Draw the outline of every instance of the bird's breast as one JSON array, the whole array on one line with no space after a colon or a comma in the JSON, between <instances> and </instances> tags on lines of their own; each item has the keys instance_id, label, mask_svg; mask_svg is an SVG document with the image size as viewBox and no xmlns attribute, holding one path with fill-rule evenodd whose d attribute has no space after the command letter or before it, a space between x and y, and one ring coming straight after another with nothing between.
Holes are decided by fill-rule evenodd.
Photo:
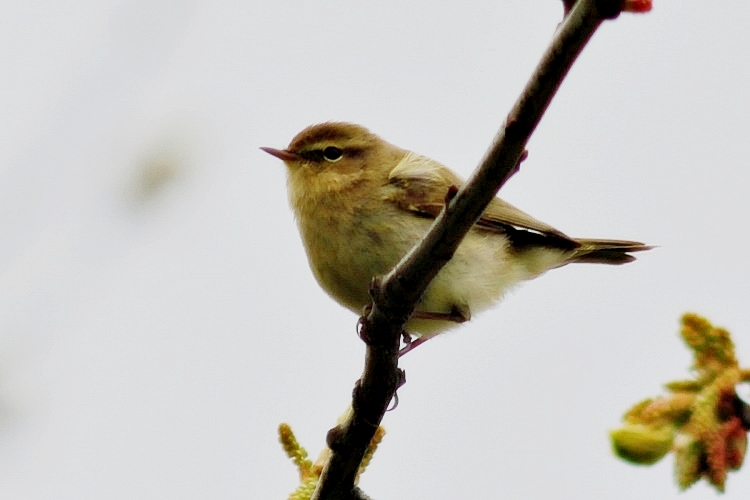
<instances>
[{"instance_id":1,"label":"bird's breast","mask_svg":"<svg viewBox=\"0 0 750 500\"><path fill-rule=\"evenodd\" d=\"M330 201L297 211L297 220L311 268L319 284L337 301L358 314L369 301L369 286L373 277L387 273L418 240L428 228L426 223L415 218L398 219L398 214L388 208L375 210L362 203L344 206Z\"/></svg>"}]
</instances>

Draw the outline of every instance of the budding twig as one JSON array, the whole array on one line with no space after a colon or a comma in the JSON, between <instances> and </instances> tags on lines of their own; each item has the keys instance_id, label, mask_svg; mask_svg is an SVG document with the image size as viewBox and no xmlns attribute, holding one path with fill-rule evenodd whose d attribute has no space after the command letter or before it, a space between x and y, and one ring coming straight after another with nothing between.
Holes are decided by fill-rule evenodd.
<instances>
[{"instance_id":1,"label":"budding twig","mask_svg":"<svg viewBox=\"0 0 750 500\"><path fill-rule=\"evenodd\" d=\"M416 304L433 278L450 259L460 243L501 187L517 168L528 140L574 61L595 31L604 20L617 17L622 9L622 0L579 0L566 15L530 80L508 115L477 170L446 206L422 241L385 277L375 279L371 288L372 308L361 321L362 338L368 340L364 371L354 390L351 417L328 434L328 443L332 451L314 495L313 500L346 499L355 498L354 482L362 457L396 390L403 379L403 373L398 367L398 356L401 333Z\"/></svg>"}]
</instances>

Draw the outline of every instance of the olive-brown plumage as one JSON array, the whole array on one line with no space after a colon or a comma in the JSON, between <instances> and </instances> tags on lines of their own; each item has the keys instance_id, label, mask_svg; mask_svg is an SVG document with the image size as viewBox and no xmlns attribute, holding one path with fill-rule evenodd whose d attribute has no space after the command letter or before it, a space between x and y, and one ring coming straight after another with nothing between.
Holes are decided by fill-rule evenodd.
<instances>
[{"instance_id":1,"label":"olive-brown plumage","mask_svg":"<svg viewBox=\"0 0 750 500\"><path fill-rule=\"evenodd\" d=\"M392 145L357 124L329 122L306 128L296 136L285 150L261 148L282 160L288 166L288 192L313 273L321 286L339 303L357 313L369 303L368 288L372 277L385 274L422 238L443 206L446 194L451 186L461 187L463 180L446 167L433 160ZM632 253L650 248L638 242L617 240L573 239L496 197L458 248L453 258L437 275L426 291L407 327L408 332L425 337L441 332L498 301L505 292L520 282L534 278L546 271L573 262L620 264L634 260Z\"/></svg>"}]
</instances>

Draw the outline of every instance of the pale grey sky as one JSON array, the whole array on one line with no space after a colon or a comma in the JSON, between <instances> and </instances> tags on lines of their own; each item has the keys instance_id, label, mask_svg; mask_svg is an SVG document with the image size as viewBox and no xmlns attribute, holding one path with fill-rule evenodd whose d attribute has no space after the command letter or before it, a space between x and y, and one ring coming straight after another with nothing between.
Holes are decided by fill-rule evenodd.
<instances>
[{"instance_id":1,"label":"pale grey sky","mask_svg":"<svg viewBox=\"0 0 750 500\"><path fill-rule=\"evenodd\" d=\"M312 279L286 198L284 166L257 147L284 147L303 126L332 119L362 123L387 140L436 159L467 176L474 168L539 58L561 16L561 2L350 2L340 1L97 1L8 3L0 20L0 303L0 497L10 499L191 498L284 499L297 485L296 471L277 443L276 426L287 421L314 457L345 405L362 366L364 348L355 333L356 317L329 299ZM626 267L567 266L519 288L499 306L456 331L425 344L403 360L408 382L400 391L400 406L383 421L388 433L360 485L376 499L459 498L550 499L700 499L718 496L703 483L678 494L671 455L650 469L627 465L612 456L607 434L633 402L660 394L662 382L688 377L690 354L677 335L680 314L693 310L733 332L740 360L750 366L750 277L746 159L750 156L750 3L738 2L657 1L646 16L624 15L602 27L577 62L530 143L528 161L500 194L517 206L573 236L634 239L660 246ZM748 497L750 469L729 475L725 500Z\"/></svg>"}]
</instances>

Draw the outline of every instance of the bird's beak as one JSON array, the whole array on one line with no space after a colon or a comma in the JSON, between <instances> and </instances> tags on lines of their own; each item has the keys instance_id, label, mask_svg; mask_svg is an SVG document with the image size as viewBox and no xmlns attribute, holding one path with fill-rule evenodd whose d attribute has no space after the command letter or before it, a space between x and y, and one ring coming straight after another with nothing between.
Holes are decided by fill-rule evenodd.
<instances>
[{"instance_id":1,"label":"bird's beak","mask_svg":"<svg viewBox=\"0 0 750 500\"><path fill-rule=\"evenodd\" d=\"M288 161L290 162L294 161L298 161L303 158L297 154L287 150L281 150L273 148L267 147L261 147L260 149L284 161Z\"/></svg>"}]
</instances>

